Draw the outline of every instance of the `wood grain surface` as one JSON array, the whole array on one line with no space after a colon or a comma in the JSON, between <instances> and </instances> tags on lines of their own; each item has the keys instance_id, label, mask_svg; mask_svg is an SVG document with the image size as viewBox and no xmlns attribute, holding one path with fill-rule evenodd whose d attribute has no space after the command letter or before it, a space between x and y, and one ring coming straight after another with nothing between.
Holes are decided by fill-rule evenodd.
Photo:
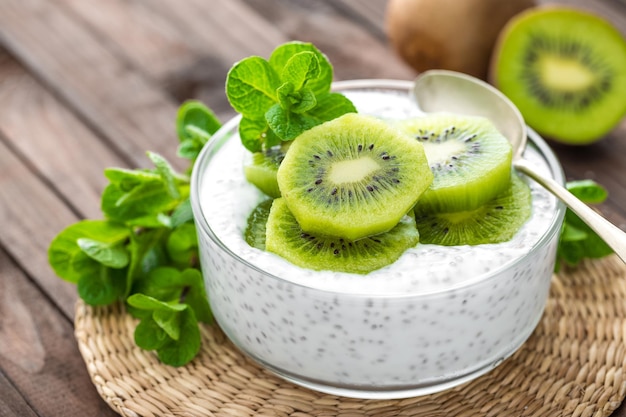
<instances>
[{"instance_id":1,"label":"wood grain surface","mask_svg":"<svg viewBox=\"0 0 626 417\"><path fill-rule=\"evenodd\" d=\"M268 56L275 46L292 38L312 42L327 54L335 69L336 79L373 78L411 79L417 74L396 56L386 39L384 17L386 0L73 0L0 0L0 416L109 416L116 415L98 396L78 351L73 332L74 305L77 298L75 287L57 278L47 263L47 248L52 238L66 226L82 218L100 218L99 198L106 181L102 172L107 166L138 167L149 166L145 152L150 149L167 157L179 168L187 164L176 157L175 110L184 99L199 98L211 107L224 122L234 114L223 93L227 71L235 61L250 55ZM593 178L607 187L611 196L599 209L614 223L626 230L626 121L622 123L603 140L584 149L553 144L569 179ZM622 0L562 0L567 4L591 10L609 19L626 36L626 3ZM613 416L626 417L624 405Z\"/></svg>"}]
</instances>

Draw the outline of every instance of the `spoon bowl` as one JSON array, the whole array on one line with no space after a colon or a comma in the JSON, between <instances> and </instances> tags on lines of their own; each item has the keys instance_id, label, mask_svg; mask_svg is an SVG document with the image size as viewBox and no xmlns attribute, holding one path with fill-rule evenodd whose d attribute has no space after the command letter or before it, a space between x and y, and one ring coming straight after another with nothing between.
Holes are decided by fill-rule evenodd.
<instances>
[{"instance_id":1,"label":"spoon bowl","mask_svg":"<svg viewBox=\"0 0 626 417\"><path fill-rule=\"evenodd\" d=\"M417 105L423 113L446 112L485 117L491 120L496 127L511 143L513 150L513 167L538 183L560 199L609 245L622 260L626 263L626 233L608 221L573 195L557 182L538 173L525 161L523 156L527 141L527 130L523 117L515 105L501 92L489 84L466 74L445 70L431 70L420 74L414 82L413 95Z\"/></svg>"}]
</instances>

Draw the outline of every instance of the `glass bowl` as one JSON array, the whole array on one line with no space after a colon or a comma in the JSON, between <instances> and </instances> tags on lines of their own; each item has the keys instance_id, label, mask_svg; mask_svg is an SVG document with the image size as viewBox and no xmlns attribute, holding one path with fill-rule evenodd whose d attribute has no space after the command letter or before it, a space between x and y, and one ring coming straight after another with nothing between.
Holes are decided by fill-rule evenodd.
<instances>
[{"instance_id":1,"label":"glass bowl","mask_svg":"<svg viewBox=\"0 0 626 417\"><path fill-rule=\"evenodd\" d=\"M366 275L309 271L296 267L274 255L249 247L243 239L247 215L264 196L244 179L242 163L248 153L241 145L237 131L240 118L236 117L228 122L213 136L196 161L192 175L191 200L199 237L201 264L211 306L219 326L239 349L261 365L289 381L323 392L355 398L387 399L407 397L437 392L473 379L491 370L516 351L530 335L541 318L548 295L559 235L565 210L564 206L545 191L530 181L534 204L532 218L509 244L440 248L421 244L401 257L395 264ZM392 119L419 115L409 97L411 82L388 80L356 80L335 83L333 89L349 96L361 112ZM527 156L560 183L565 182L561 166L544 140L530 130Z\"/></svg>"}]
</instances>

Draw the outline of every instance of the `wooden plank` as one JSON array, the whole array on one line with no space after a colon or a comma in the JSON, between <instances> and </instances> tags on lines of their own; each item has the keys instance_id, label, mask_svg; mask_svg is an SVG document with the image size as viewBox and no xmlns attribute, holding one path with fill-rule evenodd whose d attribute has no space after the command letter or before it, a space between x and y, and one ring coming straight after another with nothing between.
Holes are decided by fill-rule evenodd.
<instances>
[{"instance_id":1,"label":"wooden plank","mask_svg":"<svg viewBox=\"0 0 626 417\"><path fill-rule=\"evenodd\" d=\"M381 40L386 40L385 16L388 0L370 0L366 1L358 0L327 0L327 3L340 9L354 20L362 26L368 28L372 34Z\"/></svg>"},{"instance_id":2,"label":"wooden plank","mask_svg":"<svg viewBox=\"0 0 626 417\"><path fill-rule=\"evenodd\" d=\"M239 1L225 0L213 1L210 8L205 1L185 0L174 2L165 0L135 1L111 0L104 3L94 0L58 0L57 5L67 9L69 15L75 15L95 32L118 55L139 71L146 74L180 101L191 97L200 98L224 119L231 117L233 112L225 97L224 86L227 72L233 63L249 55L268 54L274 46L287 40L271 24L257 16L246 4ZM232 32L231 27L238 27Z\"/></svg>"},{"instance_id":3,"label":"wooden plank","mask_svg":"<svg viewBox=\"0 0 626 417\"><path fill-rule=\"evenodd\" d=\"M211 107L222 120L230 118L234 113L225 97L224 88L227 72L235 62L252 55L257 55L267 57L276 46L288 40L286 36L276 29L271 20L263 19L242 0L213 0L210 4L203 0L186 0L174 2L167 0L139 0L144 6L174 22L179 35L185 39L198 56L197 61L191 66L170 76L164 83L167 89L176 97L181 100L193 97L201 100Z\"/></svg>"},{"instance_id":4,"label":"wooden plank","mask_svg":"<svg viewBox=\"0 0 626 417\"><path fill-rule=\"evenodd\" d=\"M0 371L0 417L36 417L36 414L24 399L22 395L16 389L6 377L3 372Z\"/></svg>"},{"instance_id":5,"label":"wooden plank","mask_svg":"<svg viewBox=\"0 0 626 417\"><path fill-rule=\"evenodd\" d=\"M0 136L0 223L3 227L0 236L0 246L4 247L53 299L68 317L73 317L74 304L77 298L75 286L59 279L50 268L47 261L47 248L54 236L64 227L76 221L76 217L58 197L38 178L23 163L5 144L6 139ZM8 281L3 277L2 281Z\"/></svg>"},{"instance_id":6,"label":"wooden plank","mask_svg":"<svg viewBox=\"0 0 626 417\"><path fill-rule=\"evenodd\" d=\"M4 110L0 115L0 211L0 222L3 226L0 242L23 268L60 307L68 317L73 317L76 294L75 286L67 283L58 278L48 265L47 248L52 239L65 227L81 218L102 218L99 199L106 180L102 172L107 166L127 166L125 162L116 155L78 119L6 54L0 53L0 104Z\"/></svg>"},{"instance_id":7,"label":"wooden plank","mask_svg":"<svg viewBox=\"0 0 626 417\"><path fill-rule=\"evenodd\" d=\"M51 94L8 55L0 49L0 106L3 110L0 114L0 131L5 137L10 148L14 150L50 188L56 190L82 217L102 218L99 199L103 188L107 182L103 174L104 168L112 166L127 166L126 162L116 155L91 131L55 97Z\"/></svg>"},{"instance_id":8,"label":"wooden plank","mask_svg":"<svg viewBox=\"0 0 626 417\"><path fill-rule=\"evenodd\" d=\"M334 8L321 2L295 2L287 0L246 0L248 4L267 20L271 22L290 38L312 42L322 50L329 58L335 69L336 79L378 78L407 79L413 79L416 73L400 60L385 42L355 24L344 16L339 15ZM328 31L329 26L334 29Z\"/></svg>"},{"instance_id":9,"label":"wooden plank","mask_svg":"<svg viewBox=\"0 0 626 417\"><path fill-rule=\"evenodd\" d=\"M179 30L192 45L207 54L217 57L229 67L233 63L245 57L252 55L266 56L272 51L274 47L288 40L275 26L272 19L264 19L242 0L212 0L210 5L204 0L186 0L174 2L166 0L140 0L146 7L150 7L176 22Z\"/></svg>"},{"instance_id":10,"label":"wooden plank","mask_svg":"<svg viewBox=\"0 0 626 417\"><path fill-rule=\"evenodd\" d=\"M57 7L66 8L77 16L117 52L121 54L131 65L158 81L166 79L172 74L183 70L187 67L192 65L197 58L198 52L183 35L170 17L157 13L148 5L135 1L113 0L102 1L94 0L59 0L55 2ZM184 7L184 1L175 2Z\"/></svg>"},{"instance_id":11,"label":"wooden plank","mask_svg":"<svg viewBox=\"0 0 626 417\"><path fill-rule=\"evenodd\" d=\"M23 63L84 118L91 127L109 141L136 166L149 166L145 151L152 150L174 159L175 149L171 144L175 134L173 122L177 106L173 99L150 80L119 57L94 33L82 23L52 2L44 0L5 0L0 3L0 41Z\"/></svg>"},{"instance_id":12,"label":"wooden plank","mask_svg":"<svg viewBox=\"0 0 626 417\"><path fill-rule=\"evenodd\" d=\"M0 249L0 299L0 367L27 403L35 412L30 411L21 403L3 395L0 405L5 401L11 401L11 406L20 412L14 415L28 416L33 414L51 416L115 416L115 412L100 398L88 375L74 338L72 325L28 279L9 258L4 250Z\"/></svg>"}]
</instances>

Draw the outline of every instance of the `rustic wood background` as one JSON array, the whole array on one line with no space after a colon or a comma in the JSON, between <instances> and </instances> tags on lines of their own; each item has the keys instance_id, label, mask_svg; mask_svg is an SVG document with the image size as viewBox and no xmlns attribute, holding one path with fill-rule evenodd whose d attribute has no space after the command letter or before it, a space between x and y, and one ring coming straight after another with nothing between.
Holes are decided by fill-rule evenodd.
<instances>
[{"instance_id":1,"label":"rustic wood background","mask_svg":"<svg viewBox=\"0 0 626 417\"><path fill-rule=\"evenodd\" d=\"M176 141L173 120L178 105L186 98L199 98L215 110L223 121L233 115L224 95L225 75L233 62L249 55L267 56L280 43L294 39L314 42L333 62L337 79L370 78L412 79L416 73L400 61L388 45L384 28L384 0L0 0L0 416L111 416L116 414L101 400L90 381L73 336L74 304L77 298L75 287L57 278L47 264L47 244L64 227L83 218L100 218L99 197L106 182L102 172L108 166L135 167L149 166L145 151L151 149L175 161ZM609 189L610 199L599 208L612 222L626 229L626 122L622 124L599 143L582 149L554 145L569 179L594 178ZM592 10L608 18L626 35L626 0L562 0L568 4ZM624 406L613 415L626 416ZM178 159L179 167L187 165Z\"/></svg>"}]
</instances>

